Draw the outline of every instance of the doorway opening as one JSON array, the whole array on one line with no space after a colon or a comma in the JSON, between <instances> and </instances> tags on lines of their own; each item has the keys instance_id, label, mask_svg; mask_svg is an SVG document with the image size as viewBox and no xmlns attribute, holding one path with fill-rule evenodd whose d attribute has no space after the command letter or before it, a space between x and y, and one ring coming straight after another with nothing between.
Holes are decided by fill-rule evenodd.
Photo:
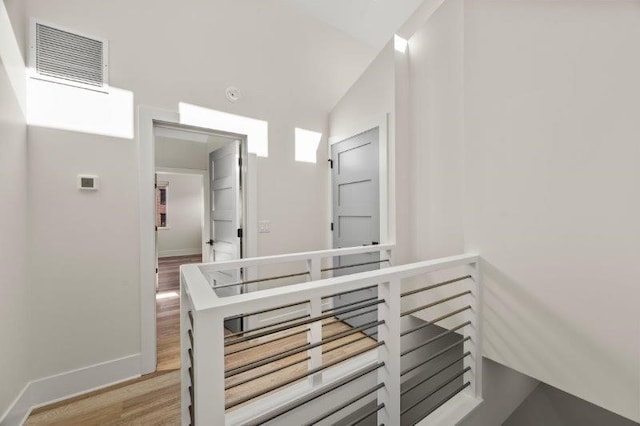
<instances>
[{"instance_id":1,"label":"doorway opening","mask_svg":"<svg viewBox=\"0 0 640 426\"><path fill-rule=\"evenodd\" d=\"M245 187L247 167L242 167L243 154L246 158L246 136L166 122L154 121L153 130L155 193L155 247L156 277L155 284L156 372L180 369L180 280L179 267L184 264L237 259L246 256L243 243L246 201ZM243 324L234 324L240 331Z\"/></svg>"}]
</instances>

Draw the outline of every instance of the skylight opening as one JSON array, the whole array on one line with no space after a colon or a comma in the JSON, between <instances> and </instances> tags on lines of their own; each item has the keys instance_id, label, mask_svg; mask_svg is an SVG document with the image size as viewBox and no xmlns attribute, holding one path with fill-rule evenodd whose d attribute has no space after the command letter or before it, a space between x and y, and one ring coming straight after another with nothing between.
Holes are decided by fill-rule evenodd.
<instances>
[{"instance_id":1,"label":"skylight opening","mask_svg":"<svg viewBox=\"0 0 640 426\"><path fill-rule=\"evenodd\" d=\"M407 40L397 35L394 35L394 46L395 50L399 52L404 54L407 50L408 42Z\"/></svg>"}]
</instances>

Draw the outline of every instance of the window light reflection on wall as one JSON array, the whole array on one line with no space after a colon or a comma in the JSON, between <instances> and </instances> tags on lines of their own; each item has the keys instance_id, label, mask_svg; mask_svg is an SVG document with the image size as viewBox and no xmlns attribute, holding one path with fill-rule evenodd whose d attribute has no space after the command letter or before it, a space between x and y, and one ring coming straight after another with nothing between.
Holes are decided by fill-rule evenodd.
<instances>
[{"instance_id":1,"label":"window light reflection on wall","mask_svg":"<svg viewBox=\"0 0 640 426\"><path fill-rule=\"evenodd\" d=\"M247 136L249 153L254 153L260 157L268 157L268 122L261 120L228 113L194 105L182 102L179 105L180 120L181 124L190 125L239 134Z\"/></svg>"},{"instance_id":2,"label":"window light reflection on wall","mask_svg":"<svg viewBox=\"0 0 640 426\"><path fill-rule=\"evenodd\" d=\"M312 131L299 128L295 128L295 161L301 162L316 163L317 150L322 137L322 133Z\"/></svg>"}]
</instances>

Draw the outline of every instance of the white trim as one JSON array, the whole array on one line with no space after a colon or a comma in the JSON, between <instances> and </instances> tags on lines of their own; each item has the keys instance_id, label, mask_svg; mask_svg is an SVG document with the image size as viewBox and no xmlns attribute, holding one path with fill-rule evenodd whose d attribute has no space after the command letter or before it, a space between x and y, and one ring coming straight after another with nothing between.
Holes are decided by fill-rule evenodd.
<instances>
[{"instance_id":1,"label":"white trim","mask_svg":"<svg viewBox=\"0 0 640 426\"><path fill-rule=\"evenodd\" d=\"M0 420L0 425L7 426L22 425L27 419L33 409L57 402L133 379L140 377L140 353L70 371L35 380L28 383Z\"/></svg>"},{"instance_id":2,"label":"white trim","mask_svg":"<svg viewBox=\"0 0 640 426\"><path fill-rule=\"evenodd\" d=\"M158 257L161 258L179 256L183 256L201 254L202 252L200 247L196 247L194 248L174 249L170 250L158 251ZM159 230L163 229L163 228L159 228Z\"/></svg>"},{"instance_id":3,"label":"white trim","mask_svg":"<svg viewBox=\"0 0 640 426\"><path fill-rule=\"evenodd\" d=\"M167 125L189 129L190 125L181 123L180 113L141 105L138 109L138 144L140 255L141 339L141 374L147 374L155 371L157 362L156 335L156 280L155 276L156 260L155 215L155 193L144 188L153 188L155 180L155 162L154 123L159 122ZM247 154L247 137L214 129L205 129L212 133L237 138L242 141L242 155L248 160L245 176L247 183L243 188L246 209L243 216L244 240L245 246L244 257L256 257L257 251L257 163L255 154ZM208 199L205 194L205 203Z\"/></svg>"},{"instance_id":4,"label":"white trim","mask_svg":"<svg viewBox=\"0 0 640 426\"><path fill-rule=\"evenodd\" d=\"M391 184L389 173L389 113L374 116L351 127L345 134L332 136L328 137L328 155L331 160L331 146L357 135L376 128L379 128L379 194L380 210L379 214L380 222L380 242L385 243L390 242L391 232L393 226L390 222L391 215L390 194L395 193L395 189ZM328 180L328 206L330 214L330 222L334 220L333 215L333 191L331 170L329 167ZM333 246L333 233L329 228L328 235L329 246Z\"/></svg>"},{"instance_id":5,"label":"white trim","mask_svg":"<svg viewBox=\"0 0 640 426\"><path fill-rule=\"evenodd\" d=\"M10 405L5 412L0 418L0 425L5 426L22 425L26 420L32 410L31 403L29 383L28 382L19 394Z\"/></svg>"},{"instance_id":6,"label":"white trim","mask_svg":"<svg viewBox=\"0 0 640 426\"><path fill-rule=\"evenodd\" d=\"M141 363L140 370L142 374L147 374L155 371L157 362L156 335L156 283L155 270L156 266L155 215L155 193L144 188L153 189L155 181L155 160L154 137L153 129L155 120L174 122L179 121L179 115L175 112L140 106L138 113L138 133L139 189L140 267L141 339Z\"/></svg>"}]
</instances>

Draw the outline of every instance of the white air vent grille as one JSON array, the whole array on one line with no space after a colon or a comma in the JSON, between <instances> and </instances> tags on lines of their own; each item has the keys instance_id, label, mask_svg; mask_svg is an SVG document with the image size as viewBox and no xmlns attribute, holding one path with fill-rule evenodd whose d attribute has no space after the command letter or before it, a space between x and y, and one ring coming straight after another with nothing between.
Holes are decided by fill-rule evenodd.
<instances>
[{"instance_id":1,"label":"white air vent grille","mask_svg":"<svg viewBox=\"0 0 640 426\"><path fill-rule=\"evenodd\" d=\"M36 76L54 79L91 87L101 88L105 86L107 81L106 75L107 67L106 42L102 40L91 38L37 22L34 22L35 44L33 40L32 52L33 66Z\"/></svg>"}]
</instances>

